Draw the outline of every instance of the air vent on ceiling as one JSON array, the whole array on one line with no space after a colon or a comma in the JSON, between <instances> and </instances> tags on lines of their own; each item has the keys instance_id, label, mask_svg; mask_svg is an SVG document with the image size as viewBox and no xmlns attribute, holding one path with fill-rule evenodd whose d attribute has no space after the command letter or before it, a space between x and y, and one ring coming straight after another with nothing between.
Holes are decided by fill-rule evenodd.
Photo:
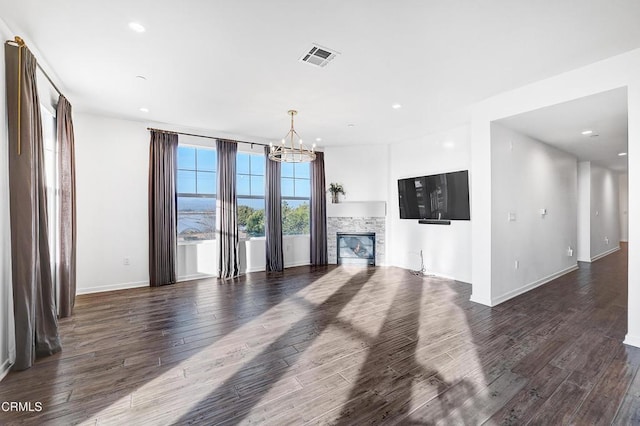
<instances>
[{"instance_id":1,"label":"air vent on ceiling","mask_svg":"<svg viewBox=\"0 0 640 426\"><path fill-rule=\"evenodd\" d=\"M340 54L339 52L314 44L312 46L299 60L306 63L319 67L323 67L333 60L336 56Z\"/></svg>"}]
</instances>

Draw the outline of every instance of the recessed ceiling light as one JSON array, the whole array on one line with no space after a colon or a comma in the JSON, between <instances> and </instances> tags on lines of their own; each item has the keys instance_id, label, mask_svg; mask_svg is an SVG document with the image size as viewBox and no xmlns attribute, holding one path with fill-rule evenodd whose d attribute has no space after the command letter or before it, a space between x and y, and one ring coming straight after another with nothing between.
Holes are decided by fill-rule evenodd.
<instances>
[{"instance_id":1,"label":"recessed ceiling light","mask_svg":"<svg viewBox=\"0 0 640 426\"><path fill-rule=\"evenodd\" d=\"M625 152L621 152L617 154L619 155L618 156L624 157L622 156L627 156L627 153Z\"/></svg>"},{"instance_id":2,"label":"recessed ceiling light","mask_svg":"<svg viewBox=\"0 0 640 426\"><path fill-rule=\"evenodd\" d=\"M134 31L140 33L146 32L145 31L145 27L139 23L137 22L130 22L129 24L129 28Z\"/></svg>"},{"instance_id":3,"label":"recessed ceiling light","mask_svg":"<svg viewBox=\"0 0 640 426\"><path fill-rule=\"evenodd\" d=\"M149 109L145 107L141 107L140 110L141 112L148 113L149 111Z\"/></svg>"},{"instance_id":4,"label":"recessed ceiling light","mask_svg":"<svg viewBox=\"0 0 640 426\"><path fill-rule=\"evenodd\" d=\"M315 139L317 143L318 142L321 142L322 140L323 139L319 137Z\"/></svg>"},{"instance_id":5,"label":"recessed ceiling light","mask_svg":"<svg viewBox=\"0 0 640 426\"><path fill-rule=\"evenodd\" d=\"M392 108L395 109L399 109L403 106L400 104L396 103L392 105Z\"/></svg>"},{"instance_id":6,"label":"recessed ceiling light","mask_svg":"<svg viewBox=\"0 0 640 426\"><path fill-rule=\"evenodd\" d=\"M137 75L136 78L137 79L142 81L146 81L147 79L146 77L141 75Z\"/></svg>"},{"instance_id":7,"label":"recessed ceiling light","mask_svg":"<svg viewBox=\"0 0 640 426\"><path fill-rule=\"evenodd\" d=\"M589 135L593 133L593 131L591 130L585 130L580 133L583 135Z\"/></svg>"},{"instance_id":8,"label":"recessed ceiling light","mask_svg":"<svg viewBox=\"0 0 640 426\"><path fill-rule=\"evenodd\" d=\"M355 124L351 123L346 126L350 127L355 127Z\"/></svg>"},{"instance_id":9,"label":"recessed ceiling light","mask_svg":"<svg viewBox=\"0 0 640 426\"><path fill-rule=\"evenodd\" d=\"M455 143L452 141L446 141L444 142L443 143L443 147L450 149L455 147Z\"/></svg>"}]
</instances>

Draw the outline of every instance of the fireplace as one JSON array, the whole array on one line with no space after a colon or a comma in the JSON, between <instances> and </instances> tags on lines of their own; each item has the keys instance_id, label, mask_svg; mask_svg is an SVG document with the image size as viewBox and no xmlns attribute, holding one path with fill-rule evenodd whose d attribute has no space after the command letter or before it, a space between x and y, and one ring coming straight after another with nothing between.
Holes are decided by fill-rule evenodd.
<instances>
[{"instance_id":1,"label":"fireplace","mask_svg":"<svg viewBox=\"0 0 640 426\"><path fill-rule=\"evenodd\" d=\"M358 264L375 266L375 233L339 233L337 235L337 264Z\"/></svg>"}]
</instances>

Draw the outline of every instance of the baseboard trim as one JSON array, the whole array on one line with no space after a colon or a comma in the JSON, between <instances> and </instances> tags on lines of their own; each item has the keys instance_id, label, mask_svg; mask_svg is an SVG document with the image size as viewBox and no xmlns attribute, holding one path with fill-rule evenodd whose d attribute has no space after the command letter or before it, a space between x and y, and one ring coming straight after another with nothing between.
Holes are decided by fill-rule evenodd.
<instances>
[{"instance_id":1,"label":"baseboard trim","mask_svg":"<svg viewBox=\"0 0 640 426\"><path fill-rule=\"evenodd\" d=\"M608 256L608 255L620 250L620 247L618 246L611 249L596 256L591 258L591 262L593 262L602 258Z\"/></svg>"},{"instance_id":2,"label":"baseboard trim","mask_svg":"<svg viewBox=\"0 0 640 426\"><path fill-rule=\"evenodd\" d=\"M289 264L285 264L284 267L287 268L297 267L301 266L305 266L310 265L310 262L308 261L300 261L302 262L297 262Z\"/></svg>"},{"instance_id":3,"label":"baseboard trim","mask_svg":"<svg viewBox=\"0 0 640 426\"><path fill-rule=\"evenodd\" d=\"M6 359L0 368L0 380L1 382L8 373L9 373L11 366L10 360L8 359Z\"/></svg>"},{"instance_id":4,"label":"baseboard trim","mask_svg":"<svg viewBox=\"0 0 640 426\"><path fill-rule=\"evenodd\" d=\"M463 283L467 284L471 284L469 282L456 278L455 277L442 274L436 272L432 272L426 271L427 276L433 276L437 278L439 278L446 279Z\"/></svg>"},{"instance_id":5,"label":"baseboard trim","mask_svg":"<svg viewBox=\"0 0 640 426\"><path fill-rule=\"evenodd\" d=\"M639 348L640 348L640 336L634 336L627 334L623 343L626 345L633 346Z\"/></svg>"},{"instance_id":6,"label":"baseboard trim","mask_svg":"<svg viewBox=\"0 0 640 426\"><path fill-rule=\"evenodd\" d=\"M85 288L78 288L76 292L77 295L86 294L98 293L119 290L137 288L150 286L148 281L139 281L137 282L122 283L114 284L110 284L102 286L89 287Z\"/></svg>"},{"instance_id":7,"label":"baseboard trim","mask_svg":"<svg viewBox=\"0 0 640 426\"><path fill-rule=\"evenodd\" d=\"M472 294L469 301L480 304L485 306L492 307L492 303L490 298L488 298L476 297Z\"/></svg>"},{"instance_id":8,"label":"baseboard trim","mask_svg":"<svg viewBox=\"0 0 640 426\"><path fill-rule=\"evenodd\" d=\"M284 267L285 269L290 268L301 266L306 266L310 264L309 261L301 261L303 262L289 263L285 264ZM246 270L241 274L245 274L257 272L265 272L266 270L266 265L262 267L252 268Z\"/></svg>"},{"instance_id":9,"label":"baseboard trim","mask_svg":"<svg viewBox=\"0 0 640 426\"><path fill-rule=\"evenodd\" d=\"M491 306L496 306L522 294L534 289L560 277L564 275L579 269L577 264L557 272L519 288L511 291L501 296L491 299Z\"/></svg>"},{"instance_id":10,"label":"baseboard trim","mask_svg":"<svg viewBox=\"0 0 640 426\"><path fill-rule=\"evenodd\" d=\"M191 275L181 276L177 277L177 282L183 282L201 279L214 278L216 278L216 275L212 274L189 274Z\"/></svg>"}]
</instances>

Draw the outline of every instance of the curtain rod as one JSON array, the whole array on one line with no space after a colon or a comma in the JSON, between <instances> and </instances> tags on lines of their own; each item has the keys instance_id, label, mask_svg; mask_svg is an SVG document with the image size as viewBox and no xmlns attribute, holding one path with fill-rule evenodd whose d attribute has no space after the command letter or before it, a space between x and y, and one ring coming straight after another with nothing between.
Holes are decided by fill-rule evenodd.
<instances>
[{"instance_id":1,"label":"curtain rod","mask_svg":"<svg viewBox=\"0 0 640 426\"><path fill-rule=\"evenodd\" d=\"M47 79L52 86L56 91L58 94L64 96L62 92L61 92L55 84L50 77L42 67L36 59L36 64L37 66ZM26 49L26 45L23 39L18 36L15 36L15 40L8 40L4 43L6 44L10 44L15 45L19 47L25 47Z\"/></svg>"},{"instance_id":2,"label":"curtain rod","mask_svg":"<svg viewBox=\"0 0 640 426\"><path fill-rule=\"evenodd\" d=\"M211 136L195 134L176 131L170 131L161 129L153 128L148 127L147 130L173 134L197 137L211 139L221 139L230 140L232 139ZM237 140L233 140L234 142L247 144L254 145L267 146L271 146L263 143L254 142L250 142Z\"/></svg>"}]
</instances>

